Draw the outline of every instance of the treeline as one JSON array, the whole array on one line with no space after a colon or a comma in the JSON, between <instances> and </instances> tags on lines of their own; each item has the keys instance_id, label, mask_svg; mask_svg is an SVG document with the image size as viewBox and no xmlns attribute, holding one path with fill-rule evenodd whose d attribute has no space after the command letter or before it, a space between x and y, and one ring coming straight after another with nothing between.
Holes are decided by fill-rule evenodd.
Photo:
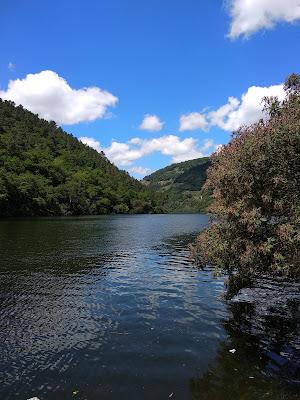
<instances>
[{"instance_id":1,"label":"treeline","mask_svg":"<svg viewBox=\"0 0 300 400\"><path fill-rule=\"evenodd\" d=\"M35 216L68 215L104 214L115 213L151 213L162 212L160 195L151 189L146 187L109 162L103 153L101 154L87 146L71 135L65 132L53 122L47 122L20 106L16 107L14 103L0 100L0 216Z\"/></svg>"}]
</instances>

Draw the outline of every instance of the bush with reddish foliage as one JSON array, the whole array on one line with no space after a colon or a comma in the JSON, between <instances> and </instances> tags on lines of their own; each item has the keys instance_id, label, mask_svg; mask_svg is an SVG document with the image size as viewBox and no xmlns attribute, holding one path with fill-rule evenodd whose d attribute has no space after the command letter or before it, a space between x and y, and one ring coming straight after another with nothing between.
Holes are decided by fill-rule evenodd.
<instances>
[{"instance_id":1,"label":"bush with reddish foliage","mask_svg":"<svg viewBox=\"0 0 300 400\"><path fill-rule=\"evenodd\" d=\"M208 171L208 176L204 189L212 194L213 200L210 210L213 216L210 226L201 233L192 249L194 255L200 264L213 264L217 269L233 274L233 281L244 280L260 273L285 274L291 276L300 274L300 75L292 74L285 83L286 99L281 103L275 98L266 98L264 110L266 114L266 118L248 127L242 127L233 136L230 143L212 156L212 165Z\"/></svg>"}]
</instances>

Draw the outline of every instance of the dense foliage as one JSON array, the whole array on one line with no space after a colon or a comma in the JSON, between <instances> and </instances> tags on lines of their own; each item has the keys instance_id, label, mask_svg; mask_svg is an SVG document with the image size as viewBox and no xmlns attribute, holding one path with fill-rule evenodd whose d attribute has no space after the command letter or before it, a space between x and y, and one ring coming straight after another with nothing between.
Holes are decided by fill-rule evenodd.
<instances>
[{"instance_id":1,"label":"dense foliage","mask_svg":"<svg viewBox=\"0 0 300 400\"><path fill-rule=\"evenodd\" d=\"M119 213L144 213L161 211L158 195L110 163L105 156L85 145L71 135L66 133L53 122L48 122L26 110L21 106L16 107L12 102L0 100L0 216L71 215Z\"/></svg>"},{"instance_id":2,"label":"dense foliage","mask_svg":"<svg viewBox=\"0 0 300 400\"><path fill-rule=\"evenodd\" d=\"M213 200L210 210L216 217L210 226L201 233L193 250L200 263L213 265L234 275L229 279L230 289L237 289L238 285L250 280L252 276L266 272L292 275L300 273L300 79L298 75L291 75L285 84L286 98L281 104L276 98L265 99L265 111L268 117L251 126L242 128L234 134L230 143L222 148L220 152L212 157L212 165L208 171L208 179L205 185L206 190L212 191Z\"/></svg>"},{"instance_id":3,"label":"dense foliage","mask_svg":"<svg viewBox=\"0 0 300 400\"><path fill-rule=\"evenodd\" d=\"M209 158L205 157L201 158L174 164L159 170L144 178L144 182L153 188L161 192L163 196L165 209L171 212L197 212L205 210L210 202L210 195L201 193L201 189L206 179L206 172L210 164Z\"/></svg>"}]
</instances>

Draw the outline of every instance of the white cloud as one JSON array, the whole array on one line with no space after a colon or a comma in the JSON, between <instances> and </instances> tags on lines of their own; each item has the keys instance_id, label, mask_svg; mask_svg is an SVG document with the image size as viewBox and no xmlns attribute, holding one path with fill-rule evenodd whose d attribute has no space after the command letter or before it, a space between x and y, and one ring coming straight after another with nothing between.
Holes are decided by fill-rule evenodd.
<instances>
[{"instance_id":1,"label":"white cloud","mask_svg":"<svg viewBox=\"0 0 300 400\"><path fill-rule=\"evenodd\" d=\"M128 171L129 173L134 174L141 176L146 176L146 175L151 173L153 171L149 168L138 166L134 166L128 169Z\"/></svg>"},{"instance_id":2,"label":"white cloud","mask_svg":"<svg viewBox=\"0 0 300 400\"><path fill-rule=\"evenodd\" d=\"M15 65L11 62L9 62L7 66L8 70L13 71L15 70Z\"/></svg>"},{"instance_id":3,"label":"white cloud","mask_svg":"<svg viewBox=\"0 0 300 400\"><path fill-rule=\"evenodd\" d=\"M300 18L300 0L230 0L229 4L230 8L230 14L232 19L229 36L232 40L241 36L248 37L255 32L264 28L269 29L273 27L275 23L282 21L288 22L290 23Z\"/></svg>"},{"instance_id":4,"label":"white cloud","mask_svg":"<svg viewBox=\"0 0 300 400\"><path fill-rule=\"evenodd\" d=\"M140 147L144 154L150 154L155 152L159 152L164 155L172 157L172 162L178 162L199 157L203 155L202 154L199 149L198 151L196 139L192 138L188 138L181 140L178 136L172 135L164 136L147 140L141 140Z\"/></svg>"},{"instance_id":5,"label":"white cloud","mask_svg":"<svg viewBox=\"0 0 300 400\"><path fill-rule=\"evenodd\" d=\"M241 99L238 99L234 97L229 97L227 103L215 110L201 114L206 122L206 124L201 130L207 130L212 127L216 126L226 131L234 131L244 125L249 125L258 121L262 118L264 118L263 110L263 98L272 96L277 97L281 102L285 97L285 92L282 84L268 87L251 86L246 92L242 94ZM188 113L185 117L189 117ZM196 127L192 129L199 129ZM180 119L181 122L182 117Z\"/></svg>"},{"instance_id":6,"label":"white cloud","mask_svg":"<svg viewBox=\"0 0 300 400\"><path fill-rule=\"evenodd\" d=\"M215 111L211 111L208 115L208 117L212 126L215 125L221 127L221 128L226 130L226 128L224 122L224 118L228 117L228 115L232 112L237 109L240 104L239 100L233 97L228 97L228 102L224 105L220 107Z\"/></svg>"},{"instance_id":7,"label":"white cloud","mask_svg":"<svg viewBox=\"0 0 300 400\"><path fill-rule=\"evenodd\" d=\"M127 143L121 143L116 141L112 141L111 145L104 149L106 156L114 163L119 166L125 166L130 165L136 160L142 157L145 154L141 148L129 146L131 145Z\"/></svg>"},{"instance_id":8,"label":"white cloud","mask_svg":"<svg viewBox=\"0 0 300 400\"><path fill-rule=\"evenodd\" d=\"M80 138L81 141L89 145L99 151L103 151L110 161L111 161L120 167L128 167L135 168L132 164L137 160L143 157L157 152L167 156L171 157L171 162L174 163L189 160L208 155L217 149L217 145L210 139L205 139L201 147L198 144L197 139L191 137L184 139L174 135L167 135L156 138L148 139L134 138L125 143L119 142L113 140L110 146L106 147L102 147L99 141L92 138L84 137Z\"/></svg>"},{"instance_id":9,"label":"white cloud","mask_svg":"<svg viewBox=\"0 0 300 400\"><path fill-rule=\"evenodd\" d=\"M102 150L101 146L99 141L95 140L94 138L86 137L80 137L79 140L83 143L94 149L99 152L103 151Z\"/></svg>"},{"instance_id":10,"label":"white cloud","mask_svg":"<svg viewBox=\"0 0 300 400\"><path fill-rule=\"evenodd\" d=\"M159 117L155 115L146 114L141 124L140 125L140 129L150 131L160 131L162 128L164 124L164 122L160 121Z\"/></svg>"},{"instance_id":11,"label":"white cloud","mask_svg":"<svg viewBox=\"0 0 300 400\"><path fill-rule=\"evenodd\" d=\"M182 115L180 118L180 125L179 130L182 131L188 131L198 129L206 130L208 127L208 123L205 115L200 113L194 112L191 113Z\"/></svg>"},{"instance_id":12,"label":"white cloud","mask_svg":"<svg viewBox=\"0 0 300 400\"><path fill-rule=\"evenodd\" d=\"M33 74L29 74L23 79L10 80L6 91L0 91L0 97L7 100L12 100L17 104L21 104L27 109L37 114L41 117L47 120L53 120L60 124L74 124L85 121L92 121L106 116L106 111L109 106L114 106L119 99L110 93L97 87L93 87L78 89L71 88L67 82L55 72L48 70Z\"/></svg>"},{"instance_id":13,"label":"white cloud","mask_svg":"<svg viewBox=\"0 0 300 400\"><path fill-rule=\"evenodd\" d=\"M268 87L263 87L253 86L248 89L247 92L242 95L241 100L231 97L228 99L228 103L216 110L209 113L208 117L210 121L211 125L215 125L227 131L234 131L244 125L249 125L258 121L262 118L265 118L262 110L263 106L262 102L264 97L276 96L281 102L285 96L285 92L282 85L275 85Z\"/></svg>"}]
</instances>

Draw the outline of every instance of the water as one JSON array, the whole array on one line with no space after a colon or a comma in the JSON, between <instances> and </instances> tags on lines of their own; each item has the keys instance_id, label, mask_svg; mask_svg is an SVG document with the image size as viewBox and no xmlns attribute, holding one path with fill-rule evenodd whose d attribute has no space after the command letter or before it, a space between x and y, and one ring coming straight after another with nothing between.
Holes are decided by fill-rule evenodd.
<instances>
[{"instance_id":1,"label":"water","mask_svg":"<svg viewBox=\"0 0 300 400\"><path fill-rule=\"evenodd\" d=\"M41 400L152 399L195 399L224 400L268 398L298 399L297 367L292 382L269 368L277 362L258 335L239 328L236 321L248 313L224 302L221 297L224 287L224 277L213 278L210 269L201 272L191 262L187 245L208 222L206 215L139 215L135 216L116 216L13 220L0 222L0 328L0 400L15 400L38 396ZM283 342L289 346L289 337ZM236 353L229 352L234 346Z\"/></svg>"}]
</instances>

